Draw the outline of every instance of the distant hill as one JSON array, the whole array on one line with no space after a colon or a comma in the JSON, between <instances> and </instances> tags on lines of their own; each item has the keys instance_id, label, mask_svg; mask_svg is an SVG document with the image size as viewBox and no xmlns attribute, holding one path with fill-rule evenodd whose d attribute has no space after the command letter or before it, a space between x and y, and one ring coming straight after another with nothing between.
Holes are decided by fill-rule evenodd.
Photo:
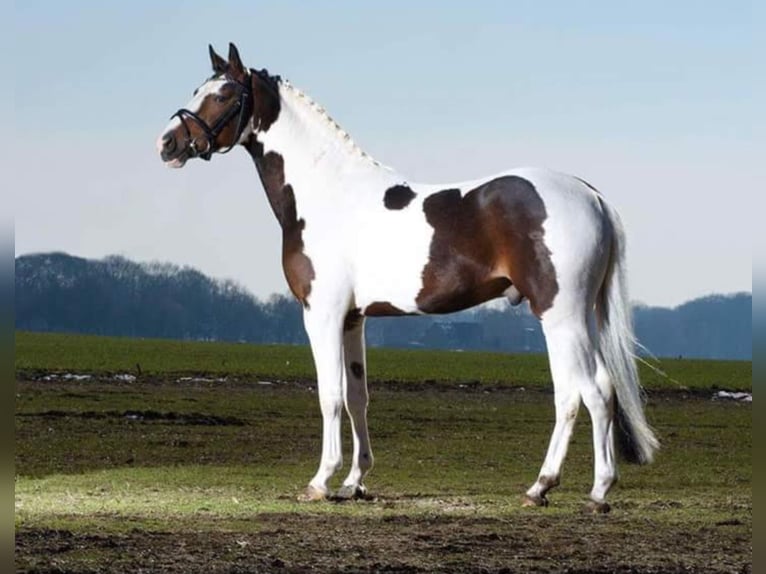
<instances>
[{"instance_id":1,"label":"distant hill","mask_svg":"<svg viewBox=\"0 0 766 574\"><path fill-rule=\"evenodd\" d=\"M731 295L712 295L692 300L672 309L639 305L634 308L634 316L635 328L638 339L657 356L744 359L752 359L752 293L739 293Z\"/></svg>"},{"instance_id":2,"label":"distant hill","mask_svg":"<svg viewBox=\"0 0 766 574\"><path fill-rule=\"evenodd\" d=\"M84 333L91 334L207 340L296 343L305 341L300 310L289 297L277 296L265 302L258 301L242 287L233 282L214 280L193 269L165 263L139 264L118 256L111 256L101 260L91 260L60 253L49 253L17 257L15 264L15 323L17 329Z\"/></svg>"},{"instance_id":3,"label":"distant hill","mask_svg":"<svg viewBox=\"0 0 766 574\"><path fill-rule=\"evenodd\" d=\"M164 263L136 263L117 255L93 261L60 252L17 257L15 263L15 327L22 330L70 332L121 336L284 343L307 343L299 305L289 296L275 295L262 302L233 281L214 280L191 268ZM641 343L655 355L731 359L752 359L752 294L741 293L733 295L714 295L694 300L672 309L640 305L635 308L636 333ZM513 352L544 352L545 344L539 323L523 304L518 308L485 306L453 315L372 319L367 324L367 338L369 346L379 346L491 350Z\"/></svg>"}]
</instances>

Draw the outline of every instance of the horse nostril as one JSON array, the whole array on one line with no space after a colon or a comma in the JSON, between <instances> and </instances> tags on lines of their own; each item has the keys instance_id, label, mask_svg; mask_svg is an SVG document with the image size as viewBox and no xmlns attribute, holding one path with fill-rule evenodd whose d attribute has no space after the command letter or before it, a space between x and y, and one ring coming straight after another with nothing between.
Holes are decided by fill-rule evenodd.
<instances>
[{"instance_id":1,"label":"horse nostril","mask_svg":"<svg viewBox=\"0 0 766 574\"><path fill-rule=\"evenodd\" d=\"M171 135L165 135L162 140L163 151L172 151L176 146L176 142L175 138Z\"/></svg>"}]
</instances>

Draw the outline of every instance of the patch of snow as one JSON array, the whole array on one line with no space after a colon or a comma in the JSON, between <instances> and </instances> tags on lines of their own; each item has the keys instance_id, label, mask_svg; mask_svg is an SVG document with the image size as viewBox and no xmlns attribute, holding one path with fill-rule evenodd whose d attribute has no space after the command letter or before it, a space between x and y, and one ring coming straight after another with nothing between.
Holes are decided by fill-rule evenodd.
<instances>
[{"instance_id":1,"label":"patch of snow","mask_svg":"<svg viewBox=\"0 0 766 574\"><path fill-rule=\"evenodd\" d=\"M90 380L92 377L92 375L86 374L65 373L61 374L53 374L45 375L42 379L46 381L61 380L76 380L74 381Z\"/></svg>"},{"instance_id":2,"label":"patch of snow","mask_svg":"<svg viewBox=\"0 0 766 574\"><path fill-rule=\"evenodd\" d=\"M742 392L717 391L713 396L713 400L731 400L741 402L752 402L752 393Z\"/></svg>"},{"instance_id":3,"label":"patch of snow","mask_svg":"<svg viewBox=\"0 0 766 574\"><path fill-rule=\"evenodd\" d=\"M197 377L185 376L177 379L177 382L197 382L195 383L204 382L208 383L211 382L226 382L227 378L225 377L214 378L202 377Z\"/></svg>"},{"instance_id":4,"label":"patch of snow","mask_svg":"<svg viewBox=\"0 0 766 574\"><path fill-rule=\"evenodd\" d=\"M113 380L125 382L135 382L136 378L136 376L131 374L123 373L121 374L117 374L113 376Z\"/></svg>"}]
</instances>

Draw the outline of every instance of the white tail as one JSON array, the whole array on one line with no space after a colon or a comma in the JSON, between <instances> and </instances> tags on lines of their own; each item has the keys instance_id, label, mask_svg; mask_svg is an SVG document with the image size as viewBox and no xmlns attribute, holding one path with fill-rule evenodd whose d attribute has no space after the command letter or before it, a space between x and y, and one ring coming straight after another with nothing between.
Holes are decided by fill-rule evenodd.
<instances>
[{"instance_id":1,"label":"white tail","mask_svg":"<svg viewBox=\"0 0 766 574\"><path fill-rule=\"evenodd\" d=\"M636 340L633 331L632 312L628 295L625 262L625 236L620 217L614 209L602 202L613 231L613 240L610 260L605 279L597 299L597 310L600 328L600 353L616 391L618 424L617 429L618 447L627 461L643 464L652 462L655 452L659 447L659 442L644 415L644 398L639 379L635 355Z\"/></svg>"}]
</instances>

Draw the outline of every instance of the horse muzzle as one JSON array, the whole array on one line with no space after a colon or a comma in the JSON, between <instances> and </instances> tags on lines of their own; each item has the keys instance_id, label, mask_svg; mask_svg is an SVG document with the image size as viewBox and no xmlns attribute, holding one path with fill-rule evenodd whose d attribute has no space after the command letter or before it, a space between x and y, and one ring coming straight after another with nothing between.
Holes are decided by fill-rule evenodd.
<instances>
[{"instance_id":1,"label":"horse muzzle","mask_svg":"<svg viewBox=\"0 0 766 574\"><path fill-rule=\"evenodd\" d=\"M192 146L188 145L188 142L180 143L171 130L160 136L157 142L157 149L162 160L168 167L177 168L183 167L187 160L191 157L197 155Z\"/></svg>"}]
</instances>

